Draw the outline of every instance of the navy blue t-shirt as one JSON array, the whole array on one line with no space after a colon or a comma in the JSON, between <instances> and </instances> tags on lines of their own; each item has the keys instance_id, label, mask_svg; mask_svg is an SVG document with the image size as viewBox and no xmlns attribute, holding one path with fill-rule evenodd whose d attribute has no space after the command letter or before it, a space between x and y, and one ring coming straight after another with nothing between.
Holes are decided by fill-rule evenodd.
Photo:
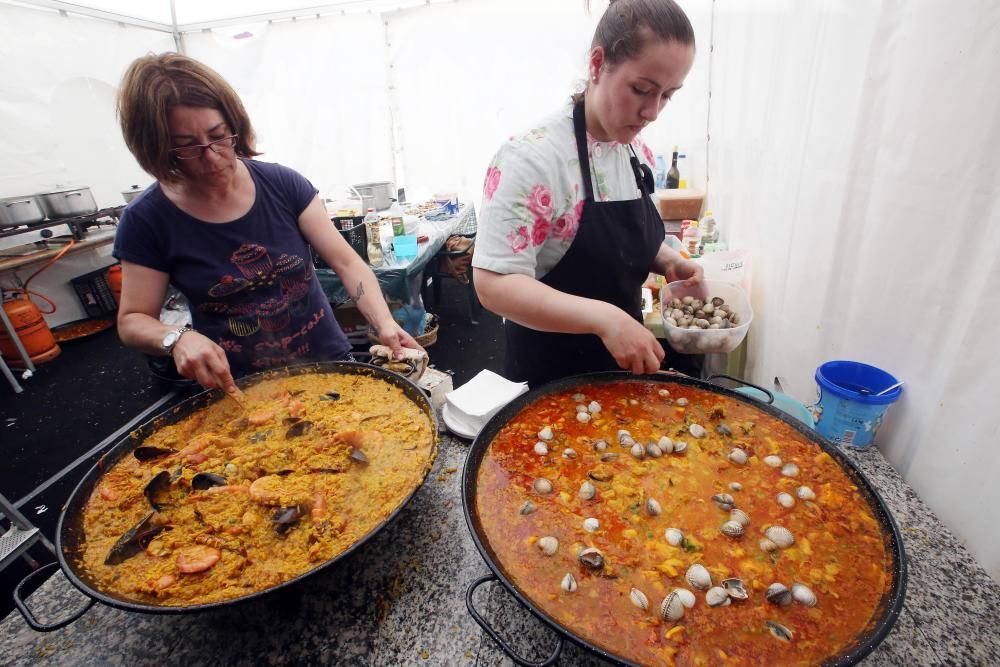
<instances>
[{"instance_id":1,"label":"navy blue t-shirt","mask_svg":"<svg viewBox=\"0 0 1000 667\"><path fill-rule=\"evenodd\" d=\"M331 307L314 272L309 247L298 226L298 218L317 194L314 186L300 174L281 165L244 159L256 187L255 200L247 215L227 223L208 223L190 216L168 199L156 182L127 206L118 227L113 252L114 257L169 274L170 282L186 296L191 305L194 328L225 349L234 376L289 364L345 358L351 346L334 318Z\"/></svg>"}]
</instances>

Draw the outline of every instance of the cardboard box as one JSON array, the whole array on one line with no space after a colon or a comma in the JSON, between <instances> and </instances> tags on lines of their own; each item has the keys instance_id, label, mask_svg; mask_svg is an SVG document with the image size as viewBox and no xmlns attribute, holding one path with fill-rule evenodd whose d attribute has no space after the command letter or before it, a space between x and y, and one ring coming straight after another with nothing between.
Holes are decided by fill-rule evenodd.
<instances>
[{"instance_id":1,"label":"cardboard box","mask_svg":"<svg viewBox=\"0 0 1000 667\"><path fill-rule=\"evenodd\" d=\"M664 189L655 191L661 218L665 220L699 219L704 202L705 194L702 190L690 189Z\"/></svg>"},{"instance_id":2,"label":"cardboard box","mask_svg":"<svg viewBox=\"0 0 1000 667\"><path fill-rule=\"evenodd\" d=\"M417 383L420 387L429 393L431 405L436 409L440 409L446 402L446 395L453 390L453 381L452 376L433 368L427 368Z\"/></svg>"}]
</instances>

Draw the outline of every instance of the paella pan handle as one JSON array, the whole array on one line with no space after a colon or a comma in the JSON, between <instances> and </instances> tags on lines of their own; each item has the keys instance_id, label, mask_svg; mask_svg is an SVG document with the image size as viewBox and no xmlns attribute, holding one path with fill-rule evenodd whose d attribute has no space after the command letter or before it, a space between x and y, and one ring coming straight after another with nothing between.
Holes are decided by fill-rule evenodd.
<instances>
[{"instance_id":1,"label":"paella pan handle","mask_svg":"<svg viewBox=\"0 0 1000 667\"><path fill-rule=\"evenodd\" d=\"M54 562L44 566L24 577L18 584L13 593L13 598L15 605L31 628L39 632L50 632L66 626L74 622L84 614L97 602L92 598L84 607L67 618L52 624L44 624L38 621L28 607L22 596L22 590L28 583L51 569L59 567L59 562Z\"/></svg>"},{"instance_id":2,"label":"paella pan handle","mask_svg":"<svg viewBox=\"0 0 1000 667\"><path fill-rule=\"evenodd\" d=\"M563 648L564 641L561 637L553 653L542 662L530 661L519 656L499 635L489 623L474 607L473 598L474 591L486 582L498 580L494 574L486 574L475 581L467 588L466 599L467 608L474 619L490 636L507 656L515 663L523 667L549 667L557 662Z\"/></svg>"},{"instance_id":3,"label":"paella pan handle","mask_svg":"<svg viewBox=\"0 0 1000 667\"><path fill-rule=\"evenodd\" d=\"M770 405L774 403L774 396L772 392L760 386L735 377L723 374L716 374L707 378L708 383L717 378L722 378L748 386L763 392L768 398L766 402Z\"/></svg>"}]
</instances>

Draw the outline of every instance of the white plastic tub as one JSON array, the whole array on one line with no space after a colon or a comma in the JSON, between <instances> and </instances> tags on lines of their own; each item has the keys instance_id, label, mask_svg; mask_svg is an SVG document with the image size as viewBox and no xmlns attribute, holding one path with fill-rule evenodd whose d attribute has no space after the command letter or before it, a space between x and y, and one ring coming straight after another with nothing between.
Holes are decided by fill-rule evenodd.
<instances>
[{"instance_id":1,"label":"white plastic tub","mask_svg":"<svg viewBox=\"0 0 1000 667\"><path fill-rule=\"evenodd\" d=\"M670 283L661 288L660 299L660 306L665 338L675 351L686 354L727 353L732 351L742 342L746 335L753 318L753 312L746 294L739 286L721 281L703 280L700 284L688 287L682 281ZM715 297L721 297L738 315L738 325L727 329L696 329L675 327L666 322L670 312L670 299L675 298L683 299L687 295L703 301L708 301Z\"/></svg>"}]
</instances>

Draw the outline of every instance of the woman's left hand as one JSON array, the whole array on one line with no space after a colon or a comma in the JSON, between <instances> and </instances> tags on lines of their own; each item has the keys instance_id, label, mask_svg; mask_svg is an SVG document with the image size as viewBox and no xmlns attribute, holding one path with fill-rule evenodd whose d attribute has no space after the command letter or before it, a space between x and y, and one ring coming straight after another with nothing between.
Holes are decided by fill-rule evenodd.
<instances>
[{"instance_id":1,"label":"woman's left hand","mask_svg":"<svg viewBox=\"0 0 1000 667\"><path fill-rule=\"evenodd\" d=\"M684 257L678 257L675 261L668 263L666 273L664 274L668 282L683 281L689 286L699 283L703 278L704 269L700 264Z\"/></svg>"},{"instance_id":2,"label":"woman's left hand","mask_svg":"<svg viewBox=\"0 0 1000 667\"><path fill-rule=\"evenodd\" d=\"M403 357L403 347L425 352L425 351L413 337L409 334L394 320L390 320L391 323L382 324L378 328L380 342L392 350L393 360L401 360Z\"/></svg>"}]
</instances>

